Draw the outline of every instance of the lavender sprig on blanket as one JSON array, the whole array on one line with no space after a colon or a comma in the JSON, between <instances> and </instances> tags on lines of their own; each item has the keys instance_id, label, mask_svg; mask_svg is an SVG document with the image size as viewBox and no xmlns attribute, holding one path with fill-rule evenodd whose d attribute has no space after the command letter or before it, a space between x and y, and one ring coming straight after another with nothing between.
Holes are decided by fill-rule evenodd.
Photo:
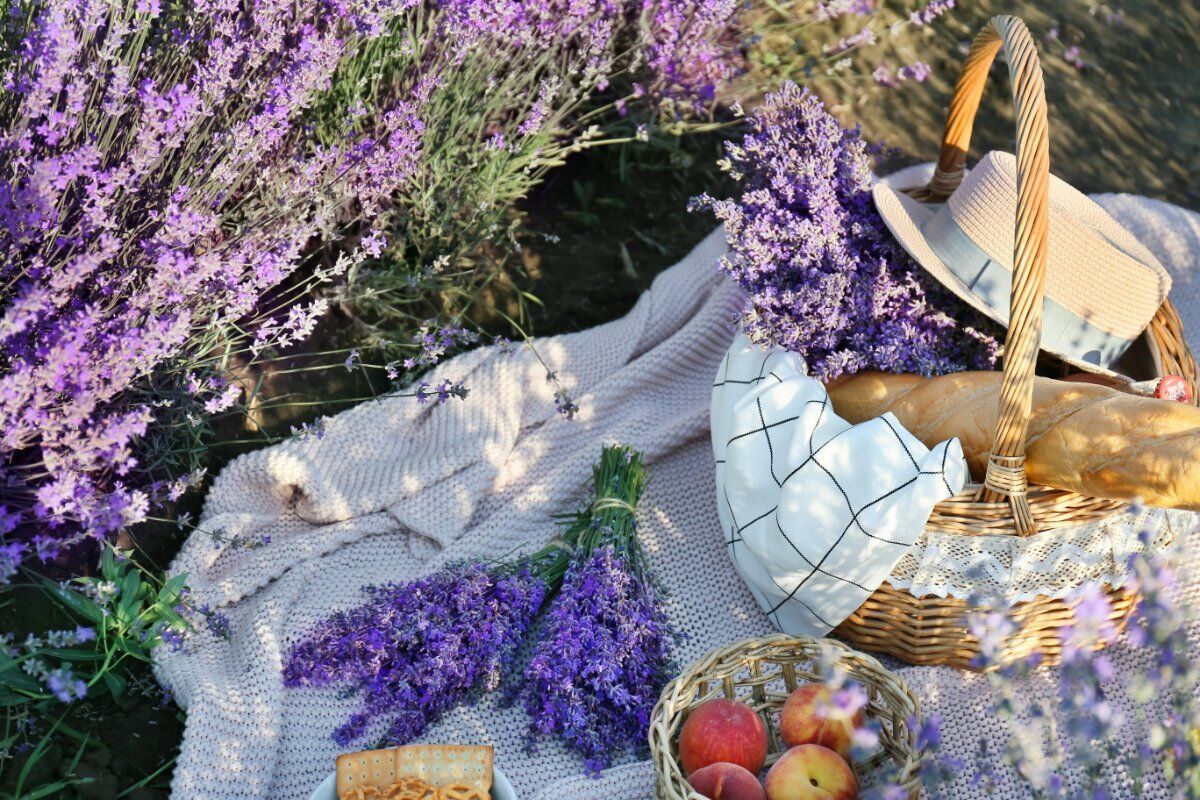
<instances>
[{"instance_id":1,"label":"lavender sprig on blanket","mask_svg":"<svg viewBox=\"0 0 1200 800\"><path fill-rule=\"evenodd\" d=\"M549 621L526 673L521 698L532 720L532 731L540 735L557 735L584 757L586 769L595 773L611 765L616 754L644 743L650 716L665 679L674 637L657 589L611 545L605 545L585 561L574 563L561 592L548 611Z\"/></svg>"},{"instance_id":2,"label":"lavender sprig on blanket","mask_svg":"<svg viewBox=\"0 0 1200 800\"><path fill-rule=\"evenodd\" d=\"M667 617L663 595L648 569L637 534L634 509L646 485L640 454L627 447L607 447L595 472L597 502L569 518L564 538L576 542L576 552L559 594L552 602L534 654L526 669L518 697L531 719L531 733L535 736L556 735L583 756L587 770L595 773L609 766L620 753L644 745L651 712L669 675L672 649L677 636Z\"/></svg>"},{"instance_id":3,"label":"lavender sprig on blanket","mask_svg":"<svg viewBox=\"0 0 1200 800\"><path fill-rule=\"evenodd\" d=\"M750 294L739 324L752 342L782 347L802 354L815 378L823 381L866 369L933 374L994 367L998 343L987 332L995 328L929 279L892 238L874 206L871 194L872 177L868 149L857 129L844 131L812 93L788 82L751 115L743 141L727 143L722 168L741 183L741 196L719 200L706 195L693 199L692 208L709 209L724 223L730 254L721 261L722 268Z\"/></svg>"},{"instance_id":4,"label":"lavender sprig on blanket","mask_svg":"<svg viewBox=\"0 0 1200 800\"><path fill-rule=\"evenodd\" d=\"M322 622L291 648L283 672L287 687L345 687L358 696L357 708L332 736L343 747L361 738L376 719L391 719L383 739L386 745L404 744L420 735L433 721L477 692L495 689L548 592L547 584L526 566L468 564L451 566L413 582L368 589L370 601Z\"/></svg>"},{"instance_id":5,"label":"lavender sprig on blanket","mask_svg":"<svg viewBox=\"0 0 1200 800\"><path fill-rule=\"evenodd\" d=\"M645 567L632 513L646 482L639 454L626 447L607 447L595 471L595 500L568 523L561 537L530 556L511 561L453 564L413 582L369 588L366 603L321 622L290 647L282 673L288 688L341 687L356 700L356 708L332 736L343 747L361 739L381 721L388 722L381 743L388 747L413 741L448 710L498 686L547 599L558 590L533 657L524 670L524 684L514 691L532 718L533 735L557 734L583 755L589 771L599 771L623 750L643 742L651 711L666 677L674 634L666 618L661 596Z\"/></svg>"}]
</instances>

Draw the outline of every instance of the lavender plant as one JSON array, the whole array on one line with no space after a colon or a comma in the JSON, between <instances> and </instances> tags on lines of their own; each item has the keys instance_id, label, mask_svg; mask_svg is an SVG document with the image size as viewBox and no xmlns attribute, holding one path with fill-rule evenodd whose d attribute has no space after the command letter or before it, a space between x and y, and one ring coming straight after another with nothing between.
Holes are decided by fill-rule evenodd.
<instances>
[{"instance_id":1,"label":"lavender plant","mask_svg":"<svg viewBox=\"0 0 1200 800\"><path fill-rule=\"evenodd\" d=\"M754 341L794 350L804 356L813 375L824 381L865 369L932 374L993 367L998 347L989 323L923 274L922 270L892 238L872 202L869 151L858 130L844 130L811 92L788 83L751 114L743 141L728 143L723 168L742 183L739 197L718 200L706 195L693 199L692 208L711 210L724 224L730 252L720 266L749 293L740 328Z\"/></svg>"},{"instance_id":2,"label":"lavender plant","mask_svg":"<svg viewBox=\"0 0 1200 800\"><path fill-rule=\"evenodd\" d=\"M133 3L21 0L4 19L3 95L0 103L0 246L4 248L0 422L2 428L4 545L52 558L75 543L104 538L145 518L157 496L176 491L154 457L138 450L150 437L197 426L197 419L235 404L244 389L228 380L230 367L271 347L284 347L309 334L324 305L298 302L314 284L330 281L362 256L354 253L299 274L314 237L328 237L354 219L374 219L392 192L409 177L420 152L422 91L418 88L378 109L369 126L347 133L335 146L313 143L305 127L307 110L328 88L339 63L413 1L331 3L324 0L257 0L247 3L171 0Z\"/></svg>"},{"instance_id":3,"label":"lavender plant","mask_svg":"<svg viewBox=\"0 0 1200 800\"><path fill-rule=\"evenodd\" d=\"M510 297L522 308L527 297L516 288L512 256L519 252L519 217L513 207L554 168L582 149L634 141L622 121L626 116L647 122L656 111L671 120L710 109L717 89L737 71L736 4L733 0L587 0L578 3L561 0L453 0L419 5L339 72L329 104L318 116L329 123L373 106L424 75L437 75L426 112L427 142L414 176L397 195L388 226L386 253L352 270L343 301L357 323L359 338L420 366L429 366L428 328L436 328L450 345L469 344L473 338L462 322L486 301Z\"/></svg>"},{"instance_id":4,"label":"lavender plant","mask_svg":"<svg viewBox=\"0 0 1200 800\"><path fill-rule=\"evenodd\" d=\"M868 101L874 85L893 89L908 81L923 83L930 75L930 66L919 60L906 61L901 43L905 33L930 27L955 8L955 0L930 0L926 2L887 3L876 0L784 0L754 6L743 23L752 33L747 48L748 74L737 83L742 95L754 96L790 80L836 94L840 102L855 106ZM900 60L900 66L893 68L888 61Z\"/></svg>"},{"instance_id":5,"label":"lavender plant","mask_svg":"<svg viewBox=\"0 0 1200 800\"><path fill-rule=\"evenodd\" d=\"M427 316L451 316L440 350L470 342L454 319L494 275L459 260L502 233L511 203L568 153L600 137L581 105L620 75L643 76L633 95L699 103L734 67L728 37L736 5L731 0L564 3L559 0L442 0L259 0L233 4L211 0L157 0L135 3L19 0L0 28L8 54L0 64L6 92L0 102L0 244L6 249L0 420L4 425L3 560L32 553L47 559L82 541L107 538L146 517L151 506L180 494L179 476L201 467L209 417L258 401L261 362L309 335L331 298L312 291L349 273L352 302L366 320L405 322L367 331L388 344ZM359 270L364 259L381 256L390 243L416 271ZM433 361L421 332L408 346L414 370Z\"/></svg>"},{"instance_id":6,"label":"lavender plant","mask_svg":"<svg viewBox=\"0 0 1200 800\"><path fill-rule=\"evenodd\" d=\"M135 689L138 671L148 672L152 650L163 643L182 643L186 637L220 635L225 624L220 612L192 607L186 598L183 575L161 582L152 581L124 552L105 546L97 575L58 583L43 579L23 589L40 593L42 601L58 609L70 625L17 637L8 631L0 636L0 755L0 773L14 757L33 750L33 761L63 719L64 706L108 696L120 701ZM48 734L40 737L39 726L57 717Z\"/></svg>"},{"instance_id":7,"label":"lavender plant","mask_svg":"<svg viewBox=\"0 0 1200 800\"><path fill-rule=\"evenodd\" d=\"M622 752L643 746L654 705L670 673L672 649L677 636L667 616L662 592L651 574L637 536L635 508L646 483L640 454L627 447L608 447L594 471L596 501L570 518L563 537L574 544L575 553L559 594L550 605L531 660L525 668L522 683L516 694L530 717L533 737L555 735L583 757L586 769L594 773L610 765Z\"/></svg>"}]
</instances>

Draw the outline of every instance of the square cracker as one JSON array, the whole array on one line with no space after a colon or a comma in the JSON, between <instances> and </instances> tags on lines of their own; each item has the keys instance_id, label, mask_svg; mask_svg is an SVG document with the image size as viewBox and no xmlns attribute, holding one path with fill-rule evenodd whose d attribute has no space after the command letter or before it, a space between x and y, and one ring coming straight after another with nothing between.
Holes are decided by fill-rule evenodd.
<instances>
[{"instance_id":1,"label":"square cracker","mask_svg":"<svg viewBox=\"0 0 1200 800\"><path fill-rule=\"evenodd\" d=\"M342 797L358 786L385 790L403 777L419 777L435 786L463 784L481 789L488 794L492 784L494 750L489 746L410 745L398 748L365 751L339 756L336 761L337 777L337 796Z\"/></svg>"},{"instance_id":2,"label":"square cracker","mask_svg":"<svg viewBox=\"0 0 1200 800\"><path fill-rule=\"evenodd\" d=\"M395 749L395 774L399 777L419 777L439 787L455 784L465 784L489 792L492 784L494 750L488 746L412 745Z\"/></svg>"},{"instance_id":3,"label":"square cracker","mask_svg":"<svg viewBox=\"0 0 1200 800\"><path fill-rule=\"evenodd\" d=\"M337 797L342 797L358 786L371 787L382 790L390 786L397 780L395 756L392 749L384 749L352 753L339 756L336 761L337 781Z\"/></svg>"}]
</instances>

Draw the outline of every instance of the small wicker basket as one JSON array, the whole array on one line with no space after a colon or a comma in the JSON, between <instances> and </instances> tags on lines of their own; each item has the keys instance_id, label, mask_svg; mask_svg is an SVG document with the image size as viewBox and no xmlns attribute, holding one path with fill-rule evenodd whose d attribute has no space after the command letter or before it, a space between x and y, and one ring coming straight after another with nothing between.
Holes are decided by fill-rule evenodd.
<instances>
[{"instance_id":1,"label":"small wicker basket","mask_svg":"<svg viewBox=\"0 0 1200 800\"><path fill-rule=\"evenodd\" d=\"M779 735L777 713L792 690L802 683L822 680L821 664L838 666L847 678L860 684L871 698L865 714L879 721L881 751L866 762L853 764L861 785L868 785L872 773L888 761L895 767L887 778L907 791L912 800L920 796L919 772L923 754L916 749L916 732L910 725L919 718L919 701L898 676L884 668L877 660L832 640L779 634L742 641L713 651L681 673L665 687L654 710L649 729L649 744L657 775L657 799L662 800L705 800L691 789L678 760L677 734L691 709L720 696L745 702L760 715L768 731L768 765L773 764L786 749Z\"/></svg>"},{"instance_id":2,"label":"small wicker basket","mask_svg":"<svg viewBox=\"0 0 1200 800\"><path fill-rule=\"evenodd\" d=\"M962 536L1030 536L1051 529L1100 523L1127 510L1126 503L1026 484L1025 445L1040 340L1048 226L1049 146L1043 77L1034 43L1024 23L1014 16L997 16L975 37L953 95L936 169L929 185L907 192L922 202L943 202L961 183L974 120L992 62L1002 46L1008 63L1017 120L1018 195L1010 324L1004 348L1004 376L1000 396L1000 415L983 485L969 485L964 492L936 506L927 529ZM887 653L914 664L938 664L970 668L979 648L966 625L967 602L953 597L919 596L885 583L833 633L867 650ZM1072 604L1063 599L1040 597L1013 607L1017 629L1006 645L1003 662L1038 654L1051 664L1059 659L1062 629L1073 622ZM1158 375L1183 375L1197 400L1197 365L1185 341L1179 316L1169 301L1163 303L1144 335ZM1117 628L1126 622L1138 598L1124 587L1107 589Z\"/></svg>"}]
</instances>

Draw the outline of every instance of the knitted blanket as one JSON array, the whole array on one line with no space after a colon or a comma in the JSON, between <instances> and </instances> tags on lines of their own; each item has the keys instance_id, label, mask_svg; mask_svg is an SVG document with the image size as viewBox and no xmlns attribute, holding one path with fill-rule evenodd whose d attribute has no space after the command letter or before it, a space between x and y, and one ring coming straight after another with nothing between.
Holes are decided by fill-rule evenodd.
<instances>
[{"instance_id":1,"label":"knitted blanket","mask_svg":"<svg viewBox=\"0 0 1200 800\"><path fill-rule=\"evenodd\" d=\"M734 334L730 325L742 301L738 289L713 266L724 248L721 232L714 232L681 262L660 276L626 317L584 332L540 340L537 349L582 409L574 421L559 417L545 369L527 349L510 356L492 348L469 352L437 368L435 375L467 382L471 397L440 406L420 405L410 398L380 398L331 419L322 438L292 441L245 455L229 465L214 482L199 527L223 538L193 533L170 570L188 574L194 601L224 610L233 625L231 640L200 635L182 652L159 651L156 673L188 710L184 741L173 775L174 799L303 800L331 769L339 749L329 736L354 706L334 690L284 690L280 672L288 643L332 611L361 603L361 586L413 578L451 560L490 557L542 543L556 531L550 514L575 509L586 491L590 468L604 443L624 442L646 452L652 479L642 504L641 529L653 566L670 591L670 614L688 637L677 654L684 664L723 644L772 630L728 559L718 522L709 429L712 377ZM429 742L490 744L522 800L576 798L641 800L654 795L651 763L628 760L597 778L585 777L579 760L553 741L527 751L524 713L487 698L449 714L424 737ZM1112 194L1097 198L1151 248L1176 277L1173 295L1200 353L1200 269L1200 216L1160 202ZM982 736L998 749L1009 733L990 713L986 679L946 668L903 667L898 670L922 699L924 711L943 715L945 748L970 765ZM1119 670L1136 665L1143 656L1122 642L1113 652ZM1001 797L1028 796L1012 775L1000 773ZM1045 668L1028 691L1053 693L1053 671ZM982 796L964 777L947 794L965 799ZM268 537L270 544L252 549L233 547L228 539ZM1184 587L1191 605L1200 599L1200 586Z\"/></svg>"}]
</instances>

